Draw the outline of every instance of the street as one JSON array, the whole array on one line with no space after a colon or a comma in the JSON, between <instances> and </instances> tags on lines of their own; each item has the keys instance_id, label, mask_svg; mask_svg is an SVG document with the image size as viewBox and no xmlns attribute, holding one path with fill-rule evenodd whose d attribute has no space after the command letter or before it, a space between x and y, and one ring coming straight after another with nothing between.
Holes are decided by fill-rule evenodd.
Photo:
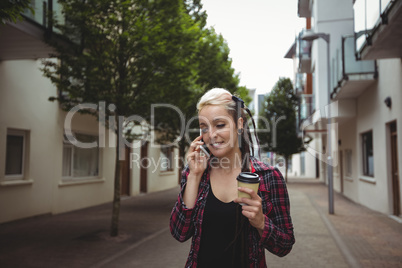
<instances>
[{"instance_id":1,"label":"street","mask_svg":"<svg viewBox=\"0 0 402 268\"><path fill-rule=\"evenodd\" d=\"M176 199L179 187L170 190L142 195L122 200L120 220L120 235L116 238L111 238L108 234L110 223L111 204L106 204L73 212L52 216L42 216L0 225L0 267L184 267L191 241L180 243L173 239L168 228L170 212ZM313 179L290 179L288 185L291 204L291 213L295 230L296 242L290 254L282 258L277 257L266 251L267 267L402 267L402 225L386 215L372 211L350 201L339 194L335 194L335 215L327 215L327 187Z\"/></svg>"}]
</instances>

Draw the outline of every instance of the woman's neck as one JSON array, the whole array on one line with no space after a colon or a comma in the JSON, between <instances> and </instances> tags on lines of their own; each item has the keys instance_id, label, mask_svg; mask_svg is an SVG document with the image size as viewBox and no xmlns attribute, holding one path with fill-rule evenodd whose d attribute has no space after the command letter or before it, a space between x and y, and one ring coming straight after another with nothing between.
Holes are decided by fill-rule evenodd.
<instances>
[{"instance_id":1,"label":"woman's neck","mask_svg":"<svg viewBox=\"0 0 402 268\"><path fill-rule=\"evenodd\" d=\"M229 172L237 169L241 169L243 160L241 154L240 149L237 148L231 155L224 156L220 158L215 158L217 159L214 163L213 168L218 169L225 172Z\"/></svg>"}]
</instances>

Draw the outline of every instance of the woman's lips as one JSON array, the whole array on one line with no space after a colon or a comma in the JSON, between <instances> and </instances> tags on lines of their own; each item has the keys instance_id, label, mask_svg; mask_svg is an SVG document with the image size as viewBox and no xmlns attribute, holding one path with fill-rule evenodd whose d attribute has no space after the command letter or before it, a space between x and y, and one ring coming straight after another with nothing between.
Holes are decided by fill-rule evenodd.
<instances>
[{"instance_id":1,"label":"woman's lips","mask_svg":"<svg viewBox=\"0 0 402 268\"><path fill-rule=\"evenodd\" d=\"M214 148L218 148L222 147L223 144L224 146L224 142L215 142L210 145Z\"/></svg>"}]
</instances>

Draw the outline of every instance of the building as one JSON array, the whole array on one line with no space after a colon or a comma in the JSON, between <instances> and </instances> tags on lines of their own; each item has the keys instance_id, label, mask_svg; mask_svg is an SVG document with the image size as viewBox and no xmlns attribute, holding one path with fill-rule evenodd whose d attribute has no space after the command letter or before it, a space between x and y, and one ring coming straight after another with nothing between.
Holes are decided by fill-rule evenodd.
<instances>
[{"instance_id":1,"label":"building","mask_svg":"<svg viewBox=\"0 0 402 268\"><path fill-rule=\"evenodd\" d=\"M307 26L311 21L311 29L306 26L306 33L301 33L295 42L306 47L308 61L299 56L298 76L302 76L306 73L312 73L312 109L305 117L301 116L299 128L303 136L309 135L315 139L308 145L308 152L319 160L319 179L327 183L329 165L333 166L333 181L334 189L354 201L377 211L390 215L400 220L402 202L399 172L402 162L402 141L401 136L402 104L402 33L402 1L377 1L358 0L354 1L344 0L336 1L324 0L320 1L298 0L298 15L307 19ZM328 125L332 134L328 140ZM332 163L328 160L327 156L332 156ZM315 34L316 40L308 39ZM304 107L301 100L300 111Z\"/></svg>"},{"instance_id":2,"label":"building","mask_svg":"<svg viewBox=\"0 0 402 268\"><path fill-rule=\"evenodd\" d=\"M305 120L310 117L315 109L315 106L312 79L313 75L309 67L311 64L311 42L302 40L299 37L307 30L311 29L311 21L308 17L306 20L306 28L300 32L284 57L293 60L293 68L294 74L293 81L295 93L299 98L299 105L297 113L298 136L303 137L305 141L313 140L307 145L311 148L315 148L317 142L314 132L305 133L303 134L300 128L300 124ZM288 175L290 176L302 178L319 178L319 163L314 154L310 154L306 152L300 152L302 153L294 154L288 164Z\"/></svg>"},{"instance_id":3,"label":"building","mask_svg":"<svg viewBox=\"0 0 402 268\"><path fill-rule=\"evenodd\" d=\"M35 15L27 13L24 21L16 23L7 23L0 27L0 212L0 223L39 215L62 213L112 201L114 184L115 150L115 135L102 127L94 117L64 112L57 102L51 102L47 99L59 95L57 88L41 73L41 58L47 58L52 51L44 42L44 35L53 29L46 20L46 12L53 11L61 17L60 6L56 1L32 1L35 8ZM130 196L145 192L157 191L177 186L178 172L174 156L178 151L171 149L161 149L157 146L149 146L147 141L144 146L139 146L132 150L126 149L125 161L122 161L122 194ZM77 139L85 143L94 142L98 145L86 149L71 145L66 134L66 129L71 129Z\"/></svg>"}]
</instances>

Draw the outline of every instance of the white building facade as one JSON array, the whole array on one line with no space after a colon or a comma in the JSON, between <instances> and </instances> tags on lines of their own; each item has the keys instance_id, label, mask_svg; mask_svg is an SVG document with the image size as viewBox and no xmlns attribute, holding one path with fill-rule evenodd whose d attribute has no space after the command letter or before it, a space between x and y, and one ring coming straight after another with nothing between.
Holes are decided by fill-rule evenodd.
<instances>
[{"instance_id":1,"label":"white building facade","mask_svg":"<svg viewBox=\"0 0 402 268\"><path fill-rule=\"evenodd\" d=\"M354 201L375 210L400 219L402 203L401 196L402 189L399 176L402 163L402 139L400 134L402 129L402 37L400 29L402 29L402 1L360 0L353 1L345 0L336 1L324 0L320 1L298 0L299 16L311 19L311 32L328 34L330 38L330 62L328 70L327 43L322 38L312 41L311 62L305 66L312 74L314 109L309 117L304 119L300 126L304 135L313 135L316 153L320 162L319 179L326 182L328 178L326 158L329 154L333 157L333 181L334 189ZM328 144L327 137L329 122L331 131L331 152L327 152ZM328 115L328 106L331 111L330 121Z\"/></svg>"},{"instance_id":2,"label":"white building facade","mask_svg":"<svg viewBox=\"0 0 402 268\"><path fill-rule=\"evenodd\" d=\"M59 7L55 0L51 6L46 0L35 5L35 16L27 15L24 21L16 23L7 23L0 27L0 223L46 214L55 214L84 208L112 201L114 185L115 157L115 134L101 127L95 117L75 113L70 123L66 123L67 112L63 111L57 102L50 102L48 99L59 95L57 88L45 77L40 69L42 64L41 58L45 58L53 51L44 44L44 34L51 29L46 23L42 2L57 12ZM121 193L130 196L145 192L159 191L177 186L179 173L177 166L177 149L164 149L146 144L135 149L126 149L126 160L121 162ZM85 149L72 145L65 136L65 128L70 128L77 139L83 142L98 142L94 148ZM140 159L134 164L129 161Z\"/></svg>"}]
</instances>

